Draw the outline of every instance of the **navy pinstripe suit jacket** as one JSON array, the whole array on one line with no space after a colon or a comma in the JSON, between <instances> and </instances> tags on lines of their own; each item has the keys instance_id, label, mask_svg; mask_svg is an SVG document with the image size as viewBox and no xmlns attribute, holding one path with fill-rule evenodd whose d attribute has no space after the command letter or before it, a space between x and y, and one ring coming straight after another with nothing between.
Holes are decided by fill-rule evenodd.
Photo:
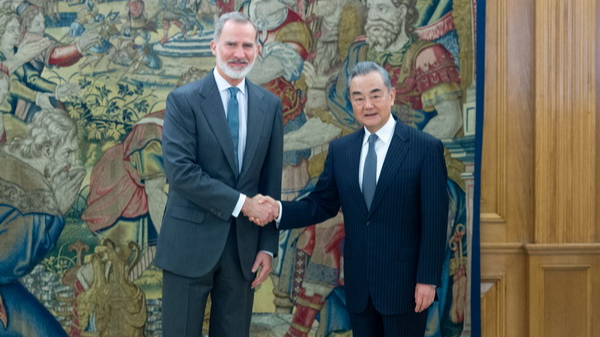
<instances>
[{"instance_id":1,"label":"navy pinstripe suit jacket","mask_svg":"<svg viewBox=\"0 0 600 337\"><path fill-rule=\"evenodd\" d=\"M368 211L359 184L359 165L364 129L331 142L324 168L314 191L299 202L282 202L283 211L279 229L298 228L321 222L336 215L341 207L344 217L345 232L344 257L345 284L347 308L350 312L359 313L365 309L369 295L378 312L388 315L414 312L415 304L414 294L416 283L439 285L446 239L448 212L447 174L442 143L434 137L398 122L380 174L371 208Z\"/></svg>"}]
</instances>

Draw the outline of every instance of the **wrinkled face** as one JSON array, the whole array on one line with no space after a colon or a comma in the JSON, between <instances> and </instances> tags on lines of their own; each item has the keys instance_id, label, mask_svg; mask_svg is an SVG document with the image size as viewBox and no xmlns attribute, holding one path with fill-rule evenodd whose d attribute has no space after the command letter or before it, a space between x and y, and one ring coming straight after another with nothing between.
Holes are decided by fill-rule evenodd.
<instances>
[{"instance_id":1,"label":"wrinkled face","mask_svg":"<svg viewBox=\"0 0 600 337\"><path fill-rule=\"evenodd\" d=\"M374 71L364 75L356 76L351 80L349 94L356 120L366 127L369 132L374 133L378 131L389 119L391 115L391 108L393 104L395 96L395 89L388 91L381 76L378 72Z\"/></svg>"},{"instance_id":2,"label":"wrinkled face","mask_svg":"<svg viewBox=\"0 0 600 337\"><path fill-rule=\"evenodd\" d=\"M4 102L8 93L8 82L6 78L2 77L0 77L0 103Z\"/></svg>"},{"instance_id":3,"label":"wrinkled face","mask_svg":"<svg viewBox=\"0 0 600 337\"><path fill-rule=\"evenodd\" d=\"M241 81L251 70L258 54L258 47L256 43L256 32L250 23L244 24L229 20L225 23L218 42L212 41L211 46L212 53L216 56L217 64L217 70L230 84L235 85Z\"/></svg>"},{"instance_id":4,"label":"wrinkled face","mask_svg":"<svg viewBox=\"0 0 600 337\"><path fill-rule=\"evenodd\" d=\"M30 23L28 29L29 32L34 33L40 34L44 33L45 28L45 19L42 13L40 13L34 17Z\"/></svg>"},{"instance_id":5,"label":"wrinkled face","mask_svg":"<svg viewBox=\"0 0 600 337\"><path fill-rule=\"evenodd\" d=\"M20 22L15 18L8 23L6 27L5 32L1 39L2 45L10 46L13 47L18 45L21 39Z\"/></svg>"},{"instance_id":6,"label":"wrinkled face","mask_svg":"<svg viewBox=\"0 0 600 337\"><path fill-rule=\"evenodd\" d=\"M48 168L49 178L53 178L61 173L66 172L72 168L75 164L76 160L76 154L78 147L78 142L77 137L73 137L57 147L53 155L50 159L50 163Z\"/></svg>"},{"instance_id":7,"label":"wrinkled face","mask_svg":"<svg viewBox=\"0 0 600 337\"><path fill-rule=\"evenodd\" d=\"M394 42L401 31L401 26L404 21L405 9L405 5L397 7L389 0L369 0L367 4L367 21L365 25L365 29L367 36L367 41L369 45L377 49L384 49Z\"/></svg>"}]
</instances>

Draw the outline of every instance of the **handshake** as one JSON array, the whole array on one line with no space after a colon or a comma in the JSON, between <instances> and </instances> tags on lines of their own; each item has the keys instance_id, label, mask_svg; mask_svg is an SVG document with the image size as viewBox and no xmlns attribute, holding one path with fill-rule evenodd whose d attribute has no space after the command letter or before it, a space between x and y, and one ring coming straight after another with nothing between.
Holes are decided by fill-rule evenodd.
<instances>
[{"instance_id":1,"label":"handshake","mask_svg":"<svg viewBox=\"0 0 600 337\"><path fill-rule=\"evenodd\" d=\"M270 197L258 194L252 198L247 197L242 207L242 211L244 215L248 217L251 221L260 226L264 226L269 223L276 219L279 215L279 205L277 201Z\"/></svg>"}]
</instances>

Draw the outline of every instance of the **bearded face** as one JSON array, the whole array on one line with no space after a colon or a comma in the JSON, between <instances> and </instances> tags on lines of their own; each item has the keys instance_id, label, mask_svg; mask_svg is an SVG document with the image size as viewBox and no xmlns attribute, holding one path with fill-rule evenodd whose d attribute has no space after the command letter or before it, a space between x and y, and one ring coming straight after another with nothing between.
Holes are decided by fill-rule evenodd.
<instances>
[{"instance_id":1,"label":"bearded face","mask_svg":"<svg viewBox=\"0 0 600 337\"><path fill-rule=\"evenodd\" d=\"M44 176L54 185L66 181L69 177L69 172L75 163L75 155L78 145L77 138L75 137L59 145L49 157L48 162L44 171Z\"/></svg>"},{"instance_id":2,"label":"bearded face","mask_svg":"<svg viewBox=\"0 0 600 337\"><path fill-rule=\"evenodd\" d=\"M369 46L380 52L386 50L393 42L397 40L402 30L402 26L404 23L404 14L400 7L396 7L390 0L370 0L367 6L368 12L367 21L365 25L365 28L367 36L367 42Z\"/></svg>"},{"instance_id":3,"label":"bearded face","mask_svg":"<svg viewBox=\"0 0 600 337\"><path fill-rule=\"evenodd\" d=\"M250 60L246 58L232 58L227 60L223 60L218 53L216 58L218 66L220 67L227 76L233 79L241 79L245 77L252 69L254 65L254 60ZM229 64L235 64L235 67Z\"/></svg>"},{"instance_id":4,"label":"bearded face","mask_svg":"<svg viewBox=\"0 0 600 337\"><path fill-rule=\"evenodd\" d=\"M224 24L219 41L211 41L211 50L217 61L217 69L228 82L232 83L245 77L251 71L258 54L258 47L256 43L256 32L253 26L249 23L238 23L234 21L228 21Z\"/></svg>"},{"instance_id":5,"label":"bearded face","mask_svg":"<svg viewBox=\"0 0 600 337\"><path fill-rule=\"evenodd\" d=\"M46 179L54 185L59 183L65 181L69 174L68 170L68 166L63 163L59 163L53 160L49 163L45 169L44 175Z\"/></svg>"},{"instance_id":6,"label":"bearded face","mask_svg":"<svg viewBox=\"0 0 600 337\"><path fill-rule=\"evenodd\" d=\"M375 21L368 20L365 26L367 37L367 42L369 46L374 48L378 51L385 51L397 38L400 32L401 21L389 22L383 20L379 20Z\"/></svg>"}]
</instances>

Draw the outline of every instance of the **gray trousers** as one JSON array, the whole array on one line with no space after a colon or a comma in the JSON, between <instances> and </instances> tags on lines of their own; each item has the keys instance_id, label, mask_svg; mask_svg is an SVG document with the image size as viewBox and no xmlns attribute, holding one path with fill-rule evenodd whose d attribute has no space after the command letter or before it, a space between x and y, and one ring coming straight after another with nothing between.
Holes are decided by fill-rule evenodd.
<instances>
[{"instance_id":1,"label":"gray trousers","mask_svg":"<svg viewBox=\"0 0 600 337\"><path fill-rule=\"evenodd\" d=\"M253 303L254 292L251 288L251 281L246 280L242 273L238 254L235 219L233 220L225 248L218 262L211 272L201 277L195 278L189 278L163 270L163 285L162 324L164 337L201 337L202 333L204 315L207 299L210 293L212 301L209 328L209 337L248 337L249 333Z\"/></svg>"}]
</instances>

